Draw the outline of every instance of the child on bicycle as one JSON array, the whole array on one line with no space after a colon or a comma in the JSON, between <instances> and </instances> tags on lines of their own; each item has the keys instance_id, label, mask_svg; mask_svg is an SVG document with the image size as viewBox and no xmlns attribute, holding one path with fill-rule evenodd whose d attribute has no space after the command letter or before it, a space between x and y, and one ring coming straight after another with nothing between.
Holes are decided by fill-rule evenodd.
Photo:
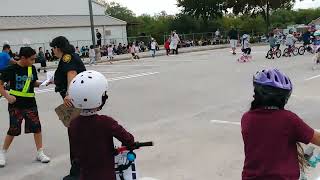
<instances>
[{"instance_id":1,"label":"child on bicycle","mask_svg":"<svg viewBox=\"0 0 320 180\"><path fill-rule=\"evenodd\" d=\"M286 46L288 47L289 51L289 58L291 55L290 51L291 53L293 46L294 48L294 45L297 40L294 36L293 33L292 29L291 31L290 29L289 33L286 38Z\"/></svg>"},{"instance_id":2,"label":"child on bicycle","mask_svg":"<svg viewBox=\"0 0 320 180\"><path fill-rule=\"evenodd\" d=\"M269 40L270 50L274 50L272 49L274 48L278 45L276 45L277 40L274 36L274 34L272 31L269 35Z\"/></svg>"},{"instance_id":3,"label":"child on bicycle","mask_svg":"<svg viewBox=\"0 0 320 180\"><path fill-rule=\"evenodd\" d=\"M302 171L306 168L307 163L304 159L303 149L299 143L309 144L310 142L320 147L320 133L316 131L309 126L299 117L294 113L285 109L287 103L292 92L292 84L288 76L276 69L268 69L257 72L253 77L254 95L254 100L252 101L250 110L243 115L241 122L242 135L244 143L245 159L242 175L242 180L278 180L283 179L298 180L300 175L300 168Z\"/></svg>"},{"instance_id":4,"label":"child on bicycle","mask_svg":"<svg viewBox=\"0 0 320 180\"><path fill-rule=\"evenodd\" d=\"M242 37L241 46L242 44L242 51L245 55L249 56L251 54L250 41L250 36L248 34L244 34Z\"/></svg>"},{"instance_id":5,"label":"child on bicycle","mask_svg":"<svg viewBox=\"0 0 320 180\"><path fill-rule=\"evenodd\" d=\"M319 30L315 32L314 33L314 39L313 43L314 47L314 52L316 53L314 59L315 57L316 64L320 64L320 30Z\"/></svg>"},{"instance_id":6,"label":"child on bicycle","mask_svg":"<svg viewBox=\"0 0 320 180\"><path fill-rule=\"evenodd\" d=\"M129 133L112 118L104 115L98 115L97 112L101 110L105 104L106 100L108 99L107 92L108 84L106 78L101 73L94 71L86 71L77 75L71 82L68 92L72 100L74 107L81 109L81 113L79 117L73 120L70 125L70 130L71 134L70 138L70 142L75 148L75 154L79 160L80 166L80 180L116 180L115 169L114 144L113 139L114 137L121 141L126 147L134 147L134 137Z\"/></svg>"},{"instance_id":7,"label":"child on bicycle","mask_svg":"<svg viewBox=\"0 0 320 180\"><path fill-rule=\"evenodd\" d=\"M238 62L246 62L250 61L252 57L250 56L251 52L250 43L250 36L248 34L244 34L241 39L242 52L243 52L242 56L238 59Z\"/></svg>"},{"instance_id":8,"label":"child on bicycle","mask_svg":"<svg viewBox=\"0 0 320 180\"><path fill-rule=\"evenodd\" d=\"M278 50L280 46L280 44L277 44L277 40L278 41L274 36L274 34L272 31L269 35L269 39L270 51L273 52L276 47L277 47ZM274 59L274 54L272 53L272 59ZM267 56L266 59L268 56L267 54Z\"/></svg>"}]
</instances>

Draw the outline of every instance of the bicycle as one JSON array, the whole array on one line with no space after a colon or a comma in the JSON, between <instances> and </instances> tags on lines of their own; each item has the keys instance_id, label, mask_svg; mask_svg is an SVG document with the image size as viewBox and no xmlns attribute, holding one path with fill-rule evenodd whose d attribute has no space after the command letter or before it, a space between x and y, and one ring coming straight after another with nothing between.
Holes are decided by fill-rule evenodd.
<instances>
[{"instance_id":1,"label":"bicycle","mask_svg":"<svg viewBox=\"0 0 320 180\"><path fill-rule=\"evenodd\" d=\"M304 157L307 162L308 162L308 166L312 168L316 168L317 165L320 161L320 154L314 155L314 153L315 147L311 146L308 147L308 148L304 150ZM306 176L305 172L301 171L300 173L300 177L299 180L308 180L307 176Z\"/></svg>"},{"instance_id":2,"label":"bicycle","mask_svg":"<svg viewBox=\"0 0 320 180\"><path fill-rule=\"evenodd\" d=\"M314 51L312 47L311 48L311 44L306 44L308 45L303 45L298 48L298 51L300 55L304 55L306 51L312 54L314 54Z\"/></svg>"},{"instance_id":3,"label":"bicycle","mask_svg":"<svg viewBox=\"0 0 320 180\"><path fill-rule=\"evenodd\" d=\"M297 47L296 48L294 44L291 48L288 47L284 49L284 51L283 56L287 57L291 57L291 53L295 56L297 56L299 53L299 51Z\"/></svg>"},{"instance_id":4,"label":"bicycle","mask_svg":"<svg viewBox=\"0 0 320 180\"><path fill-rule=\"evenodd\" d=\"M115 149L115 165L116 179L119 180L137 180L138 178L137 170L136 169L136 165L135 161L137 156L134 152L134 150L140 149L142 147L146 147L153 146L153 142L136 142L134 146L135 147L124 147L126 146L120 147Z\"/></svg>"},{"instance_id":5,"label":"bicycle","mask_svg":"<svg viewBox=\"0 0 320 180\"><path fill-rule=\"evenodd\" d=\"M278 58L280 58L282 54L282 51L276 47L273 47L273 48L269 50L266 56L267 59L275 59L274 56L274 55Z\"/></svg>"}]
</instances>

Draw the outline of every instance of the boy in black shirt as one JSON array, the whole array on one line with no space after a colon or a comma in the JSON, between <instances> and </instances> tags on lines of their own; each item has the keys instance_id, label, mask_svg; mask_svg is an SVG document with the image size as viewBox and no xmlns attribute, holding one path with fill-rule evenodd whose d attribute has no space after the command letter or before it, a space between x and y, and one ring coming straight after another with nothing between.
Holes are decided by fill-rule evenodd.
<instances>
[{"instance_id":1,"label":"boy in black shirt","mask_svg":"<svg viewBox=\"0 0 320 180\"><path fill-rule=\"evenodd\" d=\"M34 87L38 87L42 83L36 80L38 80L36 69L32 64L35 62L36 56L36 52L32 48L28 47L21 47L19 55L20 59L16 64L9 67L1 74L0 79L0 92L7 100L9 104L8 109L10 117L10 127L8 131L3 145L3 149L0 152L0 167L4 167L6 164L6 154L15 136L19 136L21 133L21 125L24 118L25 122L25 133L33 133L36 146L37 150L37 155L35 159L43 163L47 163L50 162L50 158L44 154L42 147L42 139L41 126L38 114L38 110L35 98ZM10 84L10 90L9 92L4 89L4 83L7 82Z\"/></svg>"}]
</instances>

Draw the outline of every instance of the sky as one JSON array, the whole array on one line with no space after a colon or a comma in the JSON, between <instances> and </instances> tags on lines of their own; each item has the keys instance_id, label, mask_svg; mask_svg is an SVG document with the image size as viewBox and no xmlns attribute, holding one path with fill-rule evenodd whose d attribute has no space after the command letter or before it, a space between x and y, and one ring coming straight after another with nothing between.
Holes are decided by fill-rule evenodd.
<instances>
[{"instance_id":1,"label":"sky","mask_svg":"<svg viewBox=\"0 0 320 180\"><path fill-rule=\"evenodd\" d=\"M175 14L179 12L180 10L176 5L176 0L106 0L108 1L112 1L117 2L127 7L135 13L136 15L147 14L154 15L152 14L158 13L164 10L169 14ZM320 0L313 0L315 1L309 0L304 0L303 2L299 2L299 0L296 1L298 1L295 6L294 8L296 9L301 8L307 8L320 7Z\"/></svg>"}]
</instances>

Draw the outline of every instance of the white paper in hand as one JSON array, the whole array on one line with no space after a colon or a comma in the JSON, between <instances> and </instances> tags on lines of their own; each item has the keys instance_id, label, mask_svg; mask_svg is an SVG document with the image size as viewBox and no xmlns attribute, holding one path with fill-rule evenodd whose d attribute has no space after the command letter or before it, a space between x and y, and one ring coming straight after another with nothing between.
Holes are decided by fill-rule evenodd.
<instances>
[{"instance_id":1,"label":"white paper in hand","mask_svg":"<svg viewBox=\"0 0 320 180\"><path fill-rule=\"evenodd\" d=\"M54 81L54 75L55 71L48 71L47 74L47 78L40 86L40 87L44 87L49 85L49 83Z\"/></svg>"}]
</instances>

